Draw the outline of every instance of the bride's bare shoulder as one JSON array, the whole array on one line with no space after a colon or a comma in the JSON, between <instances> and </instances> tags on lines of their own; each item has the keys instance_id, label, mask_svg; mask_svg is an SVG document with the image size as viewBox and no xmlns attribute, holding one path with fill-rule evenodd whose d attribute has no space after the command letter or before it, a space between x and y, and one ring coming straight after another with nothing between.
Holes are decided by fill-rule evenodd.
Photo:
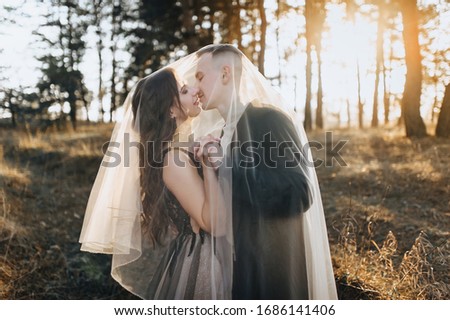
<instances>
[{"instance_id":1,"label":"bride's bare shoulder","mask_svg":"<svg viewBox=\"0 0 450 320\"><path fill-rule=\"evenodd\" d=\"M178 173L185 170L196 170L195 165L192 160L187 150L176 148L171 148L166 154L164 158L164 162L163 173L165 174L173 172L174 173Z\"/></svg>"}]
</instances>

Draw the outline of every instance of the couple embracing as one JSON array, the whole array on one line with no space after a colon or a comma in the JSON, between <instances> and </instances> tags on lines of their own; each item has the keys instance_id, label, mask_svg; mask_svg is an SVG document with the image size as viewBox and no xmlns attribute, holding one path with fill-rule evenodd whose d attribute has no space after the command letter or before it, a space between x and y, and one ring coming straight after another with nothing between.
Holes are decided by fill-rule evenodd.
<instances>
[{"instance_id":1,"label":"couple embracing","mask_svg":"<svg viewBox=\"0 0 450 320\"><path fill-rule=\"evenodd\" d=\"M337 299L319 187L311 155L306 147L308 141L302 127L293 121L288 108L279 94L239 50L227 43L207 46L140 80L124 102L125 115L121 122L117 123L90 195L80 239L84 251L113 254L111 276L125 288L143 299Z\"/></svg>"}]
</instances>

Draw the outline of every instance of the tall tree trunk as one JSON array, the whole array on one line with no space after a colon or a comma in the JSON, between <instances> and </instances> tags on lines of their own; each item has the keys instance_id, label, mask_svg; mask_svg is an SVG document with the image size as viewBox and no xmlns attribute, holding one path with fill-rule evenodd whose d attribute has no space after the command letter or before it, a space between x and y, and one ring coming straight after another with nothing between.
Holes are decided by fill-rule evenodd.
<instances>
[{"instance_id":1,"label":"tall tree trunk","mask_svg":"<svg viewBox=\"0 0 450 320\"><path fill-rule=\"evenodd\" d=\"M68 40L69 46L68 50L69 64L68 63L69 71L68 88L66 88L68 92L68 101L70 106L70 110L69 115L72 127L75 131L77 127L76 108L76 103L77 99L75 91L76 91L77 85L75 82L74 75L75 63L74 56L71 49L72 47L73 36L72 21L72 6L68 4L67 8L67 12Z\"/></svg>"},{"instance_id":2,"label":"tall tree trunk","mask_svg":"<svg viewBox=\"0 0 450 320\"><path fill-rule=\"evenodd\" d=\"M131 79L130 78L130 74L128 74L126 73L122 79L122 91L118 98L119 98L119 104L122 105L124 104L125 100L129 93L131 89L130 87L129 89L129 83Z\"/></svg>"},{"instance_id":3,"label":"tall tree trunk","mask_svg":"<svg viewBox=\"0 0 450 320\"><path fill-rule=\"evenodd\" d=\"M280 32L279 31L281 6L281 0L277 0L277 6L275 14L276 16L276 31L275 29L276 35L276 47L277 51L278 67L278 75L277 77L278 81L278 85L282 86L281 85L281 64L280 43L279 36ZM306 8L305 10L305 19L307 19L306 14L307 16ZM306 119L305 117L305 121L306 123ZM311 46L311 41L310 44ZM306 114L306 109L305 112Z\"/></svg>"},{"instance_id":4,"label":"tall tree trunk","mask_svg":"<svg viewBox=\"0 0 450 320\"><path fill-rule=\"evenodd\" d=\"M381 57L382 64L383 80L383 97L384 119L384 123L385 125L389 123L390 109L390 90L388 86L388 67L386 64L387 59L385 58L384 51ZM393 49L392 48L392 43L393 42L389 41L390 54L392 54ZM385 33L389 31L389 26L385 26ZM390 70L389 73L390 75Z\"/></svg>"},{"instance_id":5,"label":"tall tree trunk","mask_svg":"<svg viewBox=\"0 0 450 320\"><path fill-rule=\"evenodd\" d=\"M88 97L89 92L88 90L80 81L78 85L78 88L80 88L80 97L83 103L86 113L86 122L89 123L91 122L89 115L89 111L91 100L88 101L87 97Z\"/></svg>"},{"instance_id":6,"label":"tall tree trunk","mask_svg":"<svg viewBox=\"0 0 450 320\"><path fill-rule=\"evenodd\" d=\"M390 106L392 98L391 90L392 78L393 62L395 58L393 44L395 40L394 35L394 34L391 29L390 33L390 37L389 49L390 47L389 54L389 68L388 81L387 81L389 84L387 94L387 100L388 106L386 110L385 108L385 118L389 119L390 111ZM398 121L401 123L404 121Z\"/></svg>"},{"instance_id":7,"label":"tall tree trunk","mask_svg":"<svg viewBox=\"0 0 450 320\"><path fill-rule=\"evenodd\" d=\"M87 100L83 99L85 104L84 107L85 105L86 117L86 122L89 123L91 122L89 115L89 104L85 101Z\"/></svg>"},{"instance_id":8,"label":"tall tree trunk","mask_svg":"<svg viewBox=\"0 0 450 320\"><path fill-rule=\"evenodd\" d=\"M118 19L120 13L121 7L121 0L117 1L113 1L112 24L111 41L111 45L110 49L112 54L112 61L111 66L112 70L111 77L111 95L109 117L109 122L113 121L113 114L117 108L117 93L116 88L117 66L116 54L117 48L116 41L117 41L116 37L120 31L120 19Z\"/></svg>"},{"instance_id":9,"label":"tall tree trunk","mask_svg":"<svg viewBox=\"0 0 450 320\"><path fill-rule=\"evenodd\" d=\"M390 103L389 99L390 95L387 85L387 75L384 54L382 56L382 62L383 82L383 97L384 117L384 124L388 124L389 120L390 108L389 102Z\"/></svg>"},{"instance_id":10,"label":"tall tree trunk","mask_svg":"<svg viewBox=\"0 0 450 320\"><path fill-rule=\"evenodd\" d=\"M347 111L347 127L350 128L351 126L351 116L350 105L350 101L347 97L346 103Z\"/></svg>"},{"instance_id":11,"label":"tall tree trunk","mask_svg":"<svg viewBox=\"0 0 450 320\"><path fill-rule=\"evenodd\" d=\"M105 112L103 104L104 89L103 88L103 79L102 75L103 71L103 66L102 53L103 45L102 40L100 35L99 34L99 39L97 45L97 50L99 62L99 73L98 92L99 108L101 116L101 120L103 123L104 119L104 114Z\"/></svg>"},{"instance_id":12,"label":"tall tree trunk","mask_svg":"<svg viewBox=\"0 0 450 320\"><path fill-rule=\"evenodd\" d=\"M98 66L98 100L100 112L100 116L103 122L103 117L105 113L105 111L103 107L103 96L104 92L103 85L103 58L102 51L104 47L103 46L103 42L100 27L100 23L97 27L97 33L98 39L97 44Z\"/></svg>"},{"instance_id":13,"label":"tall tree trunk","mask_svg":"<svg viewBox=\"0 0 450 320\"><path fill-rule=\"evenodd\" d=\"M6 94L7 94L8 98L9 110L11 114L12 127L14 128L17 127L16 116L16 106L13 102L13 90L11 89L9 89Z\"/></svg>"},{"instance_id":14,"label":"tall tree trunk","mask_svg":"<svg viewBox=\"0 0 450 320\"><path fill-rule=\"evenodd\" d=\"M446 86L444 97L440 111L439 115L435 134L439 137L450 137L450 84L449 82Z\"/></svg>"},{"instance_id":15,"label":"tall tree trunk","mask_svg":"<svg viewBox=\"0 0 450 320\"><path fill-rule=\"evenodd\" d=\"M431 113L431 122L434 123L436 114L436 110L438 109L438 100L439 84L438 69L439 64L439 60L435 55L434 62L434 74L433 78L434 94L434 99L432 108Z\"/></svg>"},{"instance_id":16,"label":"tall tree trunk","mask_svg":"<svg viewBox=\"0 0 450 320\"><path fill-rule=\"evenodd\" d=\"M17 127L16 114L13 108L11 110L10 108L11 118L11 123L13 128L16 128Z\"/></svg>"},{"instance_id":17,"label":"tall tree trunk","mask_svg":"<svg viewBox=\"0 0 450 320\"><path fill-rule=\"evenodd\" d=\"M383 51L384 43L383 39L384 35L384 7L382 2L378 6L378 11L377 34L376 57L376 72L374 93L373 100L373 109L371 125L373 127L377 127L379 122L378 121L378 107L379 89L380 77L381 69L383 61Z\"/></svg>"},{"instance_id":18,"label":"tall tree trunk","mask_svg":"<svg viewBox=\"0 0 450 320\"><path fill-rule=\"evenodd\" d=\"M357 79L357 92L358 100L357 104L358 112L358 125L361 130L364 124L363 121L363 108L364 106L362 102L361 87L361 77L360 68L359 57L357 52L355 52L356 67ZM354 0L345 0L346 8L346 14L347 18L351 21L354 29L356 30L356 21L355 17L358 7Z\"/></svg>"},{"instance_id":19,"label":"tall tree trunk","mask_svg":"<svg viewBox=\"0 0 450 320\"><path fill-rule=\"evenodd\" d=\"M258 68L261 74L265 75L264 68L265 55L266 37L267 22L266 15L264 5L264 0L258 0L258 9L260 16L261 20L260 35L260 50L258 58Z\"/></svg>"},{"instance_id":20,"label":"tall tree trunk","mask_svg":"<svg viewBox=\"0 0 450 320\"><path fill-rule=\"evenodd\" d=\"M316 50L318 69L318 84L317 101L316 118L315 120L317 129L318 128L323 129L323 90L322 81L321 52L321 39L318 39L317 42L316 46Z\"/></svg>"},{"instance_id":21,"label":"tall tree trunk","mask_svg":"<svg viewBox=\"0 0 450 320\"><path fill-rule=\"evenodd\" d=\"M419 36L417 0L403 0L401 3L401 10L403 22L403 34L405 49L405 56L407 73L401 106L402 106L402 115L404 119L407 137L422 137L427 135L426 128L420 113L420 104L422 84L422 69L420 49L418 38Z\"/></svg>"},{"instance_id":22,"label":"tall tree trunk","mask_svg":"<svg viewBox=\"0 0 450 320\"><path fill-rule=\"evenodd\" d=\"M305 9L304 13L306 26L306 53L307 57L306 62L306 91L305 112L304 127L306 131L312 130L312 112L311 107L312 85L312 60L311 53L312 55L313 34L311 17L312 11L312 5L311 1L305 1ZM279 0L277 10L279 10Z\"/></svg>"},{"instance_id":23,"label":"tall tree trunk","mask_svg":"<svg viewBox=\"0 0 450 320\"><path fill-rule=\"evenodd\" d=\"M76 107L76 97L73 93L69 92L68 103L69 101L70 107L69 115L72 127L75 131L77 128Z\"/></svg>"},{"instance_id":24,"label":"tall tree trunk","mask_svg":"<svg viewBox=\"0 0 450 320\"><path fill-rule=\"evenodd\" d=\"M102 52L104 48L102 30L101 26L102 18L102 0L97 0L93 2L95 18L96 31L97 39L97 44L96 46L99 63L99 67L98 71L99 75L98 84L98 94L99 108L101 121L104 121L104 114L105 112L103 104L104 89L103 86L103 57Z\"/></svg>"},{"instance_id":25,"label":"tall tree trunk","mask_svg":"<svg viewBox=\"0 0 450 320\"><path fill-rule=\"evenodd\" d=\"M377 65L377 68L375 80L375 84L373 102L372 117L371 126L373 127L377 127L378 125L378 95L379 95L378 91L379 83L379 75L380 75L379 71L379 67Z\"/></svg>"},{"instance_id":26,"label":"tall tree trunk","mask_svg":"<svg viewBox=\"0 0 450 320\"><path fill-rule=\"evenodd\" d=\"M324 0L312 0L305 3L310 3L311 12L309 10L309 19L310 17L309 29L314 46L316 54L317 59L318 81L317 104L315 123L317 128L323 128L323 97L322 74L322 62L321 58L322 38L322 33L326 15L325 2Z\"/></svg>"},{"instance_id":27,"label":"tall tree trunk","mask_svg":"<svg viewBox=\"0 0 450 320\"><path fill-rule=\"evenodd\" d=\"M297 74L295 74L294 77L294 111L296 114L297 110L297 106L298 96L297 92L298 78Z\"/></svg>"},{"instance_id":28,"label":"tall tree trunk","mask_svg":"<svg viewBox=\"0 0 450 320\"><path fill-rule=\"evenodd\" d=\"M438 107L438 83L435 82L434 84L435 92L434 97L433 104L431 112L431 122L434 123L435 121L436 111Z\"/></svg>"},{"instance_id":29,"label":"tall tree trunk","mask_svg":"<svg viewBox=\"0 0 450 320\"><path fill-rule=\"evenodd\" d=\"M311 89L312 79L312 68L311 49L311 45L307 43L307 47L306 51L307 51L306 74L306 92L305 111L304 128L307 132L308 131L312 130L312 122L311 99L311 95L312 87Z\"/></svg>"},{"instance_id":30,"label":"tall tree trunk","mask_svg":"<svg viewBox=\"0 0 450 320\"><path fill-rule=\"evenodd\" d=\"M116 71L117 65L115 51L116 51L115 44L113 44L112 47L112 65L111 86L111 94L110 107L109 118L109 122L113 122L113 111L114 113L117 107L117 103L116 78Z\"/></svg>"},{"instance_id":31,"label":"tall tree trunk","mask_svg":"<svg viewBox=\"0 0 450 320\"><path fill-rule=\"evenodd\" d=\"M364 126L363 115L364 117L364 106L362 101L361 88L361 79L360 68L359 59L358 57L356 62L357 68L357 84L358 104L358 121L359 127L361 130Z\"/></svg>"}]
</instances>

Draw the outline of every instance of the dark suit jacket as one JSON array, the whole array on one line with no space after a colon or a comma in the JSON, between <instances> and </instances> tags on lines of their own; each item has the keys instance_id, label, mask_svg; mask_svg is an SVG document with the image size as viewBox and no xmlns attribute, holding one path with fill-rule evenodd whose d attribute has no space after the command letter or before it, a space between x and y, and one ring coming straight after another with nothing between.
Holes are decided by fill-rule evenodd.
<instances>
[{"instance_id":1,"label":"dark suit jacket","mask_svg":"<svg viewBox=\"0 0 450 320\"><path fill-rule=\"evenodd\" d=\"M255 107L249 105L238 122L231 146L234 150L230 153L232 158L233 224L235 254L232 299L308 299L308 294L302 215L311 205L312 198L305 167L306 163L299 137L291 120L282 113L270 107Z\"/></svg>"}]
</instances>

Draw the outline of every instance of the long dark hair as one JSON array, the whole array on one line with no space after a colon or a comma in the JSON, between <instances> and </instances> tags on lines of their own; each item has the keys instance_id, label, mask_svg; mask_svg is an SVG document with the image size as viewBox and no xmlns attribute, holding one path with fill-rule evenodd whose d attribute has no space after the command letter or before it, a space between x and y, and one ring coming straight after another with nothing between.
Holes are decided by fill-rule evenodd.
<instances>
[{"instance_id":1,"label":"long dark hair","mask_svg":"<svg viewBox=\"0 0 450 320\"><path fill-rule=\"evenodd\" d=\"M162 177L163 161L168 141L171 141L176 129L176 120L170 117L170 109L172 105L181 106L176 77L172 69L168 68L140 80L137 85L132 100L132 107L135 123L139 130L141 146L140 151L140 163L141 171L140 180L143 209L142 217L144 229L148 232L153 244L159 242L167 231L170 225L170 220L164 206L164 202L162 198L164 185Z\"/></svg>"}]
</instances>

